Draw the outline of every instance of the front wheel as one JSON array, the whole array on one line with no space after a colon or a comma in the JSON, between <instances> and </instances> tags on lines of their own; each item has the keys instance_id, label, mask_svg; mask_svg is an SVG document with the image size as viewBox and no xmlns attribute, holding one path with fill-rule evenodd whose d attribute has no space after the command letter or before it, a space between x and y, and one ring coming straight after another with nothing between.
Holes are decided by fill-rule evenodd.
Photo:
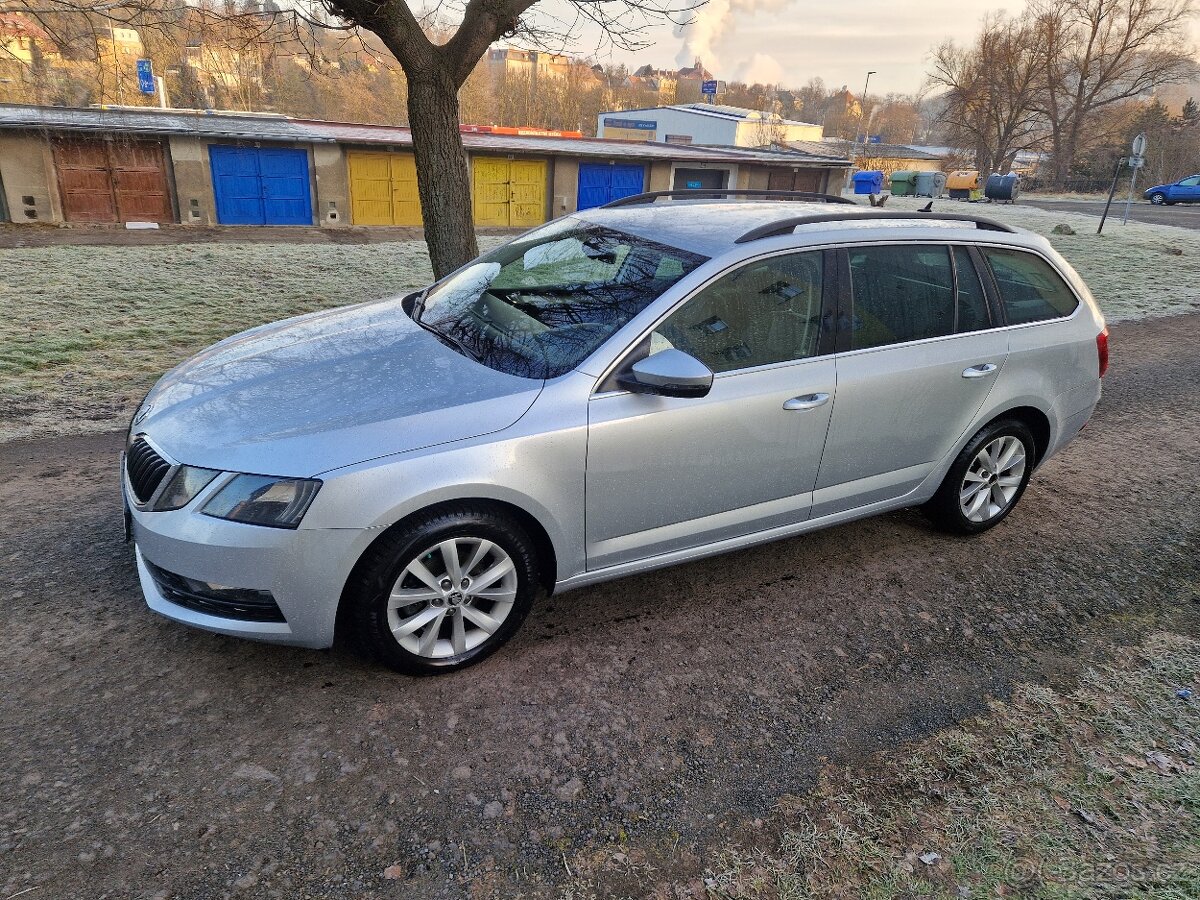
<instances>
[{"instance_id":1,"label":"front wheel","mask_svg":"<svg viewBox=\"0 0 1200 900\"><path fill-rule=\"evenodd\" d=\"M533 542L515 519L491 507L462 504L429 513L388 535L371 548L361 564L350 595L352 625L360 642L376 658L393 669L410 674L429 674L453 671L480 662L510 639L528 615L539 589L538 561Z\"/></svg>"},{"instance_id":2,"label":"front wheel","mask_svg":"<svg viewBox=\"0 0 1200 900\"><path fill-rule=\"evenodd\" d=\"M1151 203L1155 205L1164 205L1166 202L1166 197L1164 193L1160 192L1155 192L1149 198Z\"/></svg>"},{"instance_id":3,"label":"front wheel","mask_svg":"<svg viewBox=\"0 0 1200 900\"><path fill-rule=\"evenodd\" d=\"M949 532L968 535L978 534L995 526L1009 514L1024 493L1033 469L1035 445L1032 435L1024 424L1015 420L1000 420L985 427L970 440L952 464L938 491L923 510L937 526Z\"/></svg>"}]
</instances>

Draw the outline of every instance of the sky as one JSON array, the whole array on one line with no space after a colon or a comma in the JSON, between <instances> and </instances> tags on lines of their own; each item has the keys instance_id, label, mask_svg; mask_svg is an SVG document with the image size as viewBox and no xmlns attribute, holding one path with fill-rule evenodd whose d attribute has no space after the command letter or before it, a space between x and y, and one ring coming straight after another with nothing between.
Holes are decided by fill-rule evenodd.
<instances>
[{"instance_id":1,"label":"sky","mask_svg":"<svg viewBox=\"0 0 1200 900\"><path fill-rule=\"evenodd\" d=\"M984 15L993 11L1020 12L1024 0L882 0L814 3L801 0L711 0L694 14L698 21L680 30L660 25L651 32L655 45L636 52L612 50L599 54L600 61L668 68L691 64L697 54L718 79L781 84L786 87L799 87L817 75L830 87L848 86L855 94L861 93L867 70L875 70L870 87L871 94L918 91L924 81L931 49L948 37L962 43L972 40ZM587 54L596 44L596 31L584 31L570 50ZM1192 27L1200 38L1200 24Z\"/></svg>"}]
</instances>

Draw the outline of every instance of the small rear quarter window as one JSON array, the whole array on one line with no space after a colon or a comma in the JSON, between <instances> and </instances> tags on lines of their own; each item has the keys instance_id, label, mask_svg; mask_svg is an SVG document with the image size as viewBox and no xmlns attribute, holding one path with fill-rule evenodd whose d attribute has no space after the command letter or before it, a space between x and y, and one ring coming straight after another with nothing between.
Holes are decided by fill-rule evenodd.
<instances>
[{"instance_id":1,"label":"small rear quarter window","mask_svg":"<svg viewBox=\"0 0 1200 900\"><path fill-rule=\"evenodd\" d=\"M1076 308L1079 301L1060 275L1043 259L1035 254L1007 249L983 247L983 251L998 286L1009 324L1022 324L1069 316Z\"/></svg>"}]
</instances>

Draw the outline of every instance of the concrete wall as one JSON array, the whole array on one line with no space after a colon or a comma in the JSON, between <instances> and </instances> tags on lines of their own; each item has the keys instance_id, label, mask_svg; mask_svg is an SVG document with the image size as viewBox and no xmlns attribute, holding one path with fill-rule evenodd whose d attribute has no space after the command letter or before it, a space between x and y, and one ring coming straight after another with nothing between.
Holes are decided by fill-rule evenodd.
<instances>
[{"instance_id":1,"label":"concrete wall","mask_svg":"<svg viewBox=\"0 0 1200 900\"><path fill-rule=\"evenodd\" d=\"M0 134L0 179L3 183L8 214L14 223L30 224L40 222L53 223L62 221L62 212L50 143L42 135L10 132Z\"/></svg>"},{"instance_id":2,"label":"concrete wall","mask_svg":"<svg viewBox=\"0 0 1200 900\"><path fill-rule=\"evenodd\" d=\"M171 136L168 142L181 223L185 225L200 225L209 226L217 224L215 199L213 191L208 150L211 139L199 137Z\"/></svg>"},{"instance_id":3,"label":"concrete wall","mask_svg":"<svg viewBox=\"0 0 1200 900\"><path fill-rule=\"evenodd\" d=\"M316 209L316 222L323 227L343 227L351 224L351 213L349 172L345 146L338 144L316 144L312 146L311 159L314 178L314 198Z\"/></svg>"},{"instance_id":4,"label":"concrete wall","mask_svg":"<svg viewBox=\"0 0 1200 900\"><path fill-rule=\"evenodd\" d=\"M549 218L554 219L577 210L579 160L567 157L552 157L549 164L552 171L549 202Z\"/></svg>"}]
</instances>

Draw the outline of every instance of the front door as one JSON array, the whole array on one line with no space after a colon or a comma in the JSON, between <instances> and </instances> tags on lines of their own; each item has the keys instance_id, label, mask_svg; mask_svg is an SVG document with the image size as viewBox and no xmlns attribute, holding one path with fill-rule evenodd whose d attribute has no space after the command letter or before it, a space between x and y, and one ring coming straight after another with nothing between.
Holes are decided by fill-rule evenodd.
<instances>
[{"instance_id":1,"label":"front door","mask_svg":"<svg viewBox=\"0 0 1200 900\"><path fill-rule=\"evenodd\" d=\"M1200 175L1182 179L1178 184L1175 191L1171 192L1179 195L1171 199L1177 199L1189 202L1200 202Z\"/></svg>"},{"instance_id":2,"label":"front door","mask_svg":"<svg viewBox=\"0 0 1200 900\"><path fill-rule=\"evenodd\" d=\"M896 498L916 488L964 434L989 394L1008 356L1008 336L994 317L969 250L962 246L904 244L854 247L844 252L850 275L849 310L842 310L837 361L837 398L813 504L814 518Z\"/></svg>"},{"instance_id":3,"label":"front door","mask_svg":"<svg viewBox=\"0 0 1200 900\"><path fill-rule=\"evenodd\" d=\"M606 381L589 403L589 443L586 482L586 523L589 570L698 546L806 519L834 399L836 381L828 331L822 330L825 256L821 251L778 255L749 262L703 289L661 322L633 358L673 347L697 357L715 372L712 389L704 399L686 399L627 393Z\"/></svg>"}]
</instances>

